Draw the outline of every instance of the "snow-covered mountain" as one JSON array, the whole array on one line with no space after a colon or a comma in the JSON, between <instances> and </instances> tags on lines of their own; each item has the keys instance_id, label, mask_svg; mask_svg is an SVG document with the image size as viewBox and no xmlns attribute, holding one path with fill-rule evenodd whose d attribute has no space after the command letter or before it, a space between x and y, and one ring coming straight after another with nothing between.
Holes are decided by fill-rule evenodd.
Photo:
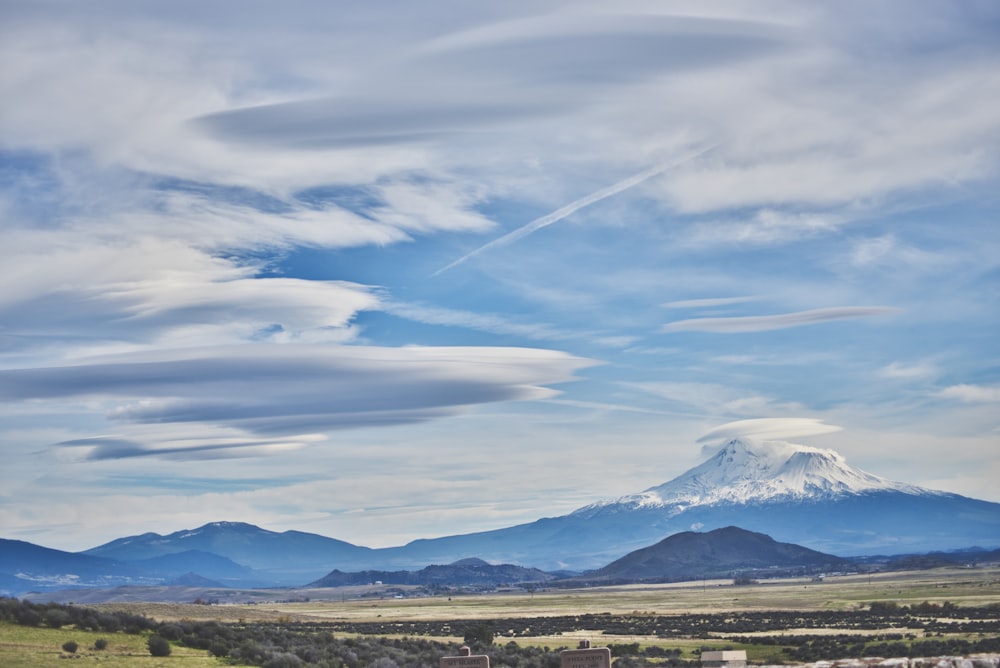
<instances>
[{"instance_id":1,"label":"snow-covered mountain","mask_svg":"<svg viewBox=\"0 0 1000 668\"><path fill-rule=\"evenodd\" d=\"M679 512L691 507L722 503L743 504L773 501L799 501L828 499L877 491L893 491L909 494L940 494L931 490L882 478L849 465L842 456L834 451L780 441L755 442L748 439L732 439L726 443L708 460L671 481L636 494L594 504L581 509L576 513L587 513L606 506L673 508Z\"/></svg>"},{"instance_id":2,"label":"snow-covered mountain","mask_svg":"<svg viewBox=\"0 0 1000 668\"><path fill-rule=\"evenodd\" d=\"M854 468L837 452L784 442L736 439L723 443L707 461L672 480L639 493L588 505L567 515L493 531L412 542L404 547L379 550L376 558L398 564L412 562L437 563L469 556L546 568L587 569L599 567L623 555L683 531L706 531L732 526L766 534L776 539L841 556L917 553L979 546L991 548L1000 546L1000 504L897 482Z\"/></svg>"}]
</instances>

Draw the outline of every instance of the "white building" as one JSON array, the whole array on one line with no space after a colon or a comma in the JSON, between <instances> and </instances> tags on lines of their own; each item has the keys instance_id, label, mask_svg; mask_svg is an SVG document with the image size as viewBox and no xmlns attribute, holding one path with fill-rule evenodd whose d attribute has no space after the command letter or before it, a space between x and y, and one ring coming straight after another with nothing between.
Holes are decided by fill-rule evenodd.
<instances>
[{"instance_id":1,"label":"white building","mask_svg":"<svg viewBox=\"0 0 1000 668\"><path fill-rule=\"evenodd\" d=\"M714 651L703 651L701 654L701 664L703 668L746 668L747 664L747 659L746 652L742 650Z\"/></svg>"}]
</instances>

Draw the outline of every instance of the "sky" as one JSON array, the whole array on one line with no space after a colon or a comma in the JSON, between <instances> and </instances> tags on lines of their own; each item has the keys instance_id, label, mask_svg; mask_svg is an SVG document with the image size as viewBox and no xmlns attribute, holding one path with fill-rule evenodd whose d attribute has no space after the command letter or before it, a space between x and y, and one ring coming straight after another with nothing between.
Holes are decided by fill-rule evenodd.
<instances>
[{"instance_id":1,"label":"sky","mask_svg":"<svg viewBox=\"0 0 1000 668\"><path fill-rule=\"evenodd\" d=\"M1000 6L991 1L659 2L260 2L3 0L0 14L0 536L73 551L147 531L167 533L221 520L312 532L371 547L515 525L659 485L703 461L713 436L745 433L837 450L853 465L891 479L1000 502Z\"/></svg>"}]
</instances>

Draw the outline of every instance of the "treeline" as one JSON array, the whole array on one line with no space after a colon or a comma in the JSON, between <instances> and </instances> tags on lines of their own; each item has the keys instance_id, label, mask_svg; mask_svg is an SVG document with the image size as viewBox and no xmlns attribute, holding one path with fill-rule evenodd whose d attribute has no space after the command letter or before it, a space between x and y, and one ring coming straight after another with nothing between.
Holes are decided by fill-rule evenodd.
<instances>
[{"instance_id":1,"label":"treeline","mask_svg":"<svg viewBox=\"0 0 1000 668\"><path fill-rule=\"evenodd\" d=\"M27 601L11 598L0 597L0 621L27 626L57 628L71 625L82 630L111 633L120 632L131 634L139 634L157 629L158 623L144 616L122 612L103 612L91 608L53 603L37 604Z\"/></svg>"}]
</instances>

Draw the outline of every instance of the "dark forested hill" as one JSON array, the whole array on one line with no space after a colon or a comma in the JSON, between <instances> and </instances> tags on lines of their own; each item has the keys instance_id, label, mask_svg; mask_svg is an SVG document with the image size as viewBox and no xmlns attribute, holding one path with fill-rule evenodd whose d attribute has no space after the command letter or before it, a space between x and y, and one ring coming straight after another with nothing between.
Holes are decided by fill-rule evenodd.
<instances>
[{"instance_id":1,"label":"dark forested hill","mask_svg":"<svg viewBox=\"0 0 1000 668\"><path fill-rule=\"evenodd\" d=\"M724 577L764 570L780 570L801 569L804 573L844 567L848 562L841 558L789 543L780 543L766 535L731 526L704 533L686 532L675 534L651 546L634 551L587 575L588 579L615 581L672 581L714 577Z\"/></svg>"}]
</instances>

